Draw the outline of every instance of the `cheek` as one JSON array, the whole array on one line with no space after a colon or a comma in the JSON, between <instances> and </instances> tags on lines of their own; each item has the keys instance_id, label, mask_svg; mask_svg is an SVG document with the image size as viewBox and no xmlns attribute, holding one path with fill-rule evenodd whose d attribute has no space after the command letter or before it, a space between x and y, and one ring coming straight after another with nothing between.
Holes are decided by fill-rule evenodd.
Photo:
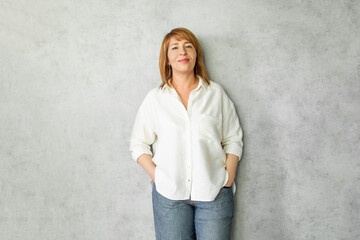
<instances>
[{"instance_id":1,"label":"cheek","mask_svg":"<svg viewBox=\"0 0 360 240\"><path fill-rule=\"evenodd\" d=\"M197 59L197 54L195 50L194 52L192 52L193 59L197 60L195 59Z\"/></svg>"},{"instance_id":2,"label":"cheek","mask_svg":"<svg viewBox=\"0 0 360 240\"><path fill-rule=\"evenodd\" d=\"M196 62L197 60L197 58L196 53L193 57L193 61Z\"/></svg>"},{"instance_id":3,"label":"cheek","mask_svg":"<svg viewBox=\"0 0 360 240\"><path fill-rule=\"evenodd\" d=\"M169 60L169 62L173 61L175 57L174 58L174 54L168 54L168 56L167 56Z\"/></svg>"}]
</instances>

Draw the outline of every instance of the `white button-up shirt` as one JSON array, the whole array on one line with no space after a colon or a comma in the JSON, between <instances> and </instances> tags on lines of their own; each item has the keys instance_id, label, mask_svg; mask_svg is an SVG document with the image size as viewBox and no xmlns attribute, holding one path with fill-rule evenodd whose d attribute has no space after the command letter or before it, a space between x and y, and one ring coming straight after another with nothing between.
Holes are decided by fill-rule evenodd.
<instances>
[{"instance_id":1,"label":"white button-up shirt","mask_svg":"<svg viewBox=\"0 0 360 240\"><path fill-rule=\"evenodd\" d=\"M141 104L137 113L130 140L130 150L135 161L144 153L152 155L152 160L156 164L155 173L155 182L157 191L164 196L173 200L181 200L190 199L196 201L213 201L220 190L228 181L228 173L225 168L226 153L233 154L241 158L243 145L242 136L242 131L234 105L223 89L218 83L211 81L209 86L199 75L199 83L197 88L191 91L186 109L175 89L166 85L162 89L156 88L150 90Z\"/></svg>"}]
</instances>

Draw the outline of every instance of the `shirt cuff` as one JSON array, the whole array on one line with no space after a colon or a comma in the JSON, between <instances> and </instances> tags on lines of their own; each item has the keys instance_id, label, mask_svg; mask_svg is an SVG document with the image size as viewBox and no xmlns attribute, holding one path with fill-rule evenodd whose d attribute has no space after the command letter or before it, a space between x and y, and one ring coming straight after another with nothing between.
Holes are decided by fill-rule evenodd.
<instances>
[{"instance_id":1,"label":"shirt cuff","mask_svg":"<svg viewBox=\"0 0 360 240\"><path fill-rule=\"evenodd\" d=\"M135 162L137 162L137 159L143 154L150 154L152 157L153 155L151 151L148 146L138 146L132 149L132 157Z\"/></svg>"},{"instance_id":2,"label":"shirt cuff","mask_svg":"<svg viewBox=\"0 0 360 240\"><path fill-rule=\"evenodd\" d=\"M224 150L226 154L233 154L239 157L239 161L240 161L242 154L242 148L238 145L240 144L234 143L230 143L232 144L226 145L224 146Z\"/></svg>"}]
</instances>

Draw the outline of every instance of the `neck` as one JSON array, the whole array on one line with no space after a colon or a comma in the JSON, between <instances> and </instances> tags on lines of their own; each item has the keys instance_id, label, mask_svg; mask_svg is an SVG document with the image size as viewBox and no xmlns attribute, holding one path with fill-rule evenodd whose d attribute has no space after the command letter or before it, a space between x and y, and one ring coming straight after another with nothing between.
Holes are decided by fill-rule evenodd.
<instances>
[{"instance_id":1,"label":"neck","mask_svg":"<svg viewBox=\"0 0 360 240\"><path fill-rule=\"evenodd\" d=\"M185 89L189 89L193 87L196 84L197 80L197 79L194 73L192 72L193 73L181 74L177 74L172 76L171 84L176 88Z\"/></svg>"}]
</instances>

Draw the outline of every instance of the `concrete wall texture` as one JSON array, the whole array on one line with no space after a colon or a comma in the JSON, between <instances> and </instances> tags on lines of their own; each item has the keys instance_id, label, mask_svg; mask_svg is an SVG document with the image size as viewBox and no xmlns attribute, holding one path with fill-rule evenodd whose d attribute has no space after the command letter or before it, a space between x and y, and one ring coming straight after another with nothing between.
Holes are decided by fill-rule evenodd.
<instances>
[{"instance_id":1,"label":"concrete wall texture","mask_svg":"<svg viewBox=\"0 0 360 240\"><path fill-rule=\"evenodd\" d=\"M233 239L248 240L299 240L308 239L331 240L360 239L360 54L360 2L353 0L312 0L170 1L91 0L87 1L3 0L0 4L0 240L80 240L155 239L153 224L149 179L144 170L131 159L128 141L138 107L148 91L159 85L158 56L163 36L174 27L187 27L197 35L205 51L205 60L211 79L221 84L235 104L244 132L244 154L237 175L236 211L233 227Z\"/></svg>"}]
</instances>

